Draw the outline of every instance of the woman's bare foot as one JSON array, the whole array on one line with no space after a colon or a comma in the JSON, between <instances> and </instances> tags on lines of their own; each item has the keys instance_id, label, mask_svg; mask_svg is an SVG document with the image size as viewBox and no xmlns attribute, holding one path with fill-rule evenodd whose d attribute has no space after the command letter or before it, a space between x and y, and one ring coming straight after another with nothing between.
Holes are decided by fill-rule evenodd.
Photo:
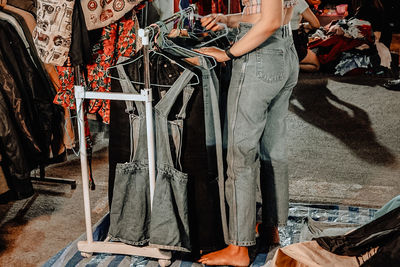
<instances>
[{"instance_id":1,"label":"woman's bare foot","mask_svg":"<svg viewBox=\"0 0 400 267\"><path fill-rule=\"evenodd\" d=\"M250 263L248 252L248 248L243 246L227 245L229 246L221 250L217 251L204 255L200 258L199 262L206 265L220 265L243 266L248 266Z\"/></svg>"}]
</instances>

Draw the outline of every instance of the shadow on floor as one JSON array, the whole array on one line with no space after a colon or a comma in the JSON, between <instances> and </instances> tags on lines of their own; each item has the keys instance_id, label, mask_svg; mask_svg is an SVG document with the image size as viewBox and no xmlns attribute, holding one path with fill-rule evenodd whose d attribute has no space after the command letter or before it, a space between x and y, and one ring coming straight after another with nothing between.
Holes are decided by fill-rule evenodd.
<instances>
[{"instance_id":1,"label":"shadow on floor","mask_svg":"<svg viewBox=\"0 0 400 267\"><path fill-rule=\"evenodd\" d=\"M9 251L13 246L13 241L8 238L11 234L14 238L19 234L16 232L21 231L22 226L29 222L29 220L25 218L25 216L36 200L39 194L35 194L27 201L26 201L22 208L18 210L15 216L11 220L4 222L0 226L0 256L3 251ZM2 215L6 216L7 212ZM3 216L2 220L6 219Z\"/></svg>"},{"instance_id":2,"label":"shadow on floor","mask_svg":"<svg viewBox=\"0 0 400 267\"><path fill-rule=\"evenodd\" d=\"M333 94L327 87L328 79L323 78L314 81L310 84L301 83L294 89L289 109L303 120L336 137L348 147L361 159L371 164L387 166L397 163L395 155L391 153L389 149L379 143L371 126L371 122L367 113L363 110L352 104L343 101Z\"/></svg>"}]
</instances>

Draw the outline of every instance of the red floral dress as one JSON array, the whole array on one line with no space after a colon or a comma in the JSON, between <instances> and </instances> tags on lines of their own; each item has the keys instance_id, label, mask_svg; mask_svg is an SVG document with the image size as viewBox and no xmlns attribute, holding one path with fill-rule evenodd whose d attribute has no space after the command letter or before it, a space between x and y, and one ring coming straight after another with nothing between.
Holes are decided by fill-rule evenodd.
<instances>
[{"instance_id":1,"label":"red floral dress","mask_svg":"<svg viewBox=\"0 0 400 267\"><path fill-rule=\"evenodd\" d=\"M130 19L122 18L119 22L113 23L103 28L102 36L98 43L93 47L92 64L86 66L87 70L87 81L86 88L91 91L108 92L111 90L111 79L108 75L108 68L116 63L120 55L130 57L134 55L136 46L135 40L136 40L135 24L134 20ZM58 104L71 109L75 109L74 88L74 80L73 69L70 67L57 67L59 75L60 81L62 85L55 98L54 103ZM110 117L110 111L109 100L90 100L88 104L88 113L98 113L102 118L104 123L109 123Z\"/></svg>"}]
</instances>

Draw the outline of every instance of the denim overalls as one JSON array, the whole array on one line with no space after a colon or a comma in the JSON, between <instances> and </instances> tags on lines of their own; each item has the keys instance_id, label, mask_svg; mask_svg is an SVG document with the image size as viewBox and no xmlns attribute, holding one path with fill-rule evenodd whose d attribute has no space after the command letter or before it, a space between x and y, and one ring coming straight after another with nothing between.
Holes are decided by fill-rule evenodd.
<instances>
[{"instance_id":1,"label":"denim overalls","mask_svg":"<svg viewBox=\"0 0 400 267\"><path fill-rule=\"evenodd\" d=\"M132 142L135 148L131 162L117 165L113 199L110 214L110 227L109 234L113 239L134 245L147 245L167 249L183 251L191 251L188 221L187 194L187 174L183 173L175 168L179 163L182 123L178 121L167 121L167 117L180 92L184 91L183 107L177 117L183 119L185 115L185 110L193 89L187 86L193 76L193 72L185 70L160 101L154 106L154 116L156 159L156 182L152 209L150 213L149 184L146 123L144 103L134 102L139 115L130 114ZM123 66L118 66L119 75L126 80L120 83L124 91L136 92L126 75ZM171 147L176 151L172 157ZM174 165L173 157L177 160Z\"/></svg>"},{"instance_id":2,"label":"denim overalls","mask_svg":"<svg viewBox=\"0 0 400 267\"><path fill-rule=\"evenodd\" d=\"M229 243L241 246L250 246L255 244L256 206L257 177L260 177L260 187L263 201L262 208L263 225L274 226L285 224L288 216L288 176L286 144L285 140L286 128L285 118L287 113L290 95L297 82L299 65L289 26L285 25L281 27L256 49L233 61L232 77L228 95L228 125L227 180L225 184L225 193L229 208ZM239 32L237 40L243 37L251 28L252 24L240 23Z\"/></svg>"}]
</instances>

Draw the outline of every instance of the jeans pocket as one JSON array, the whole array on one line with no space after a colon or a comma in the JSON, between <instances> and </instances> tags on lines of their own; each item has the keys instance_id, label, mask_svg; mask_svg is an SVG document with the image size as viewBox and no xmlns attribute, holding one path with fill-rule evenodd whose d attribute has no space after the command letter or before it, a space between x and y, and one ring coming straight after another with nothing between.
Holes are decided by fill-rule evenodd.
<instances>
[{"instance_id":1,"label":"jeans pocket","mask_svg":"<svg viewBox=\"0 0 400 267\"><path fill-rule=\"evenodd\" d=\"M283 80L284 74L284 66L285 68L284 59L284 49L256 49L256 77L260 79L265 82L270 83Z\"/></svg>"}]
</instances>

